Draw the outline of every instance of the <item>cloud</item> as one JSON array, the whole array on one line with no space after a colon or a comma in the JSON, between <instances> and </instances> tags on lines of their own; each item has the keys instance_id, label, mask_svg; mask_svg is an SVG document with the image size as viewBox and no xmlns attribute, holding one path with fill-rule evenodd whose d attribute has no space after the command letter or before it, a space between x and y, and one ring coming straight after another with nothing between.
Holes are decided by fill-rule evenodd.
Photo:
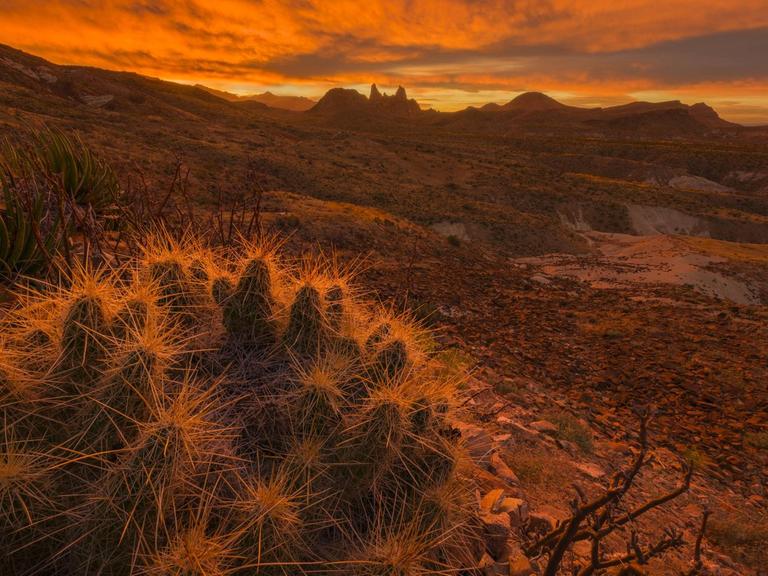
<instances>
[{"instance_id":1,"label":"cloud","mask_svg":"<svg viewBox=\"0 0 768 576\"><path fill-rule=\"evenodd\" d=\"M525 89L553 90L578 96L614 98L644 91L688 90L695 86L719 91L700 95L736 98L768 87L768 14L765 0L679 0L662 4L654 0L368 0L187 0L1 0L0 37L4 42L62 63L81 64L128 70L176 80L259 87L275 83L322 90L334 84L403 83L434 102L438 93L445 95L444 108L467 100L454 95Z\"/></svg>"}]
</instances>

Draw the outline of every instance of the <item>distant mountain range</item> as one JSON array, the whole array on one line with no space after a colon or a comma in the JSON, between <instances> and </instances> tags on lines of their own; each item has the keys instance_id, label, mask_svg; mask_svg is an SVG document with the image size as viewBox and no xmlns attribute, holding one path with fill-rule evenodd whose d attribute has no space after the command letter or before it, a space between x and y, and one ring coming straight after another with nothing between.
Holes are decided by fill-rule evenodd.
<instances>
[{"instance_id":1,"label":"distant mountain range","mask_svg":"<svg viewBox=\"0 0 768 576\"><path fill-rule=\"evenodd\" d=\"M278 95L268 91L263 93L243 96L234 94L224 91L214 89L203 85L198 84L195 86L227 101L236 102L250 101L262 103L269 107L300 112L306 111L315 106L316 101L302 96L294 96Z\"/></svg>"},{"instance_id":2,"label":"distant mountain range","mask_svg":"<svg viewBox=\"0 0 768 576\"><path fill-rule=\"evenodd\" d=\"M409 97L401 85L393 95L383 94L374 83L367 96L353 89L332 88L317 102L305 97L283 96L268 92L247 96L240 96L202 86L187 86L124 72L116 72L80 66L61 66L0 44L0 82L12 86L24 86L31 94L63 97L73 104L116 111L158 115L211 114L261 114L284 118L286 110L316 122L349 129L374 129L380 123L418 127L504 134L525 131L553 134L563 130L649 137L701 136L717 131L750 130L720 118L716 111L704 103L689 105L676 101L654 103L640 102L602 108L584 108L566 105L540 92L526 92L503 104L492 103L455 112L438 112L432 109L422 110L417 101Z\"/></svg>"}]
</instances>

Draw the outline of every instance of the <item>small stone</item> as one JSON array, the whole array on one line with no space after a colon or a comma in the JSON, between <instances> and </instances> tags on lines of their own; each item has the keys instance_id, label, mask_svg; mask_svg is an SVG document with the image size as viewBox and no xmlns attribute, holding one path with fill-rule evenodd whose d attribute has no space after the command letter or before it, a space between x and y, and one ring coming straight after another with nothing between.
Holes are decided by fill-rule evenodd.
<instances>
[{"instance_id":1,"label":"small stone","mask_svg":"<svg viewBox=\"0 0 768 576\"><path fill-rule=\"evenodd\" d=\"M574 466L581 472L586 475L596 479L602 478L607 473L597 465L592 463L575 463Z\"/></svg>"},{"instance_id":2,"label":"small stone","mask_svg":"<svg viewBox=\"0 0 768 576\"><path fill-rule=\"evenodd\" d=\"M510 526L509 514L505 513L481 513L480 518L483 528L483 535L487 552L496 560L501 560L505 555L507 551L507 540L509 536Z\"/></svg>"},{"instance_id":3,"label":"small stone","mask_svg":"<svg viewBox=\"0 0 768 576\"><path fill-rule=\"evenodd\" d=\"M499 488L490 491L480 500L480 508L481 512L495 514L500 512L500 505L504 499L505 493L504 489Z\"/></svg>"},{"instance_id":4,"label":"small stone","mask_svg":"<svg viewBox=\"0 0 768 576\"><path fill-rule=\"evenodd\" d=\"M489 461L490 467L490 471L496 475L499 479L512 486L519 486L519 479L513 470L507 465L498 452L494 452L490 457Z\"/></svg>"},{"instance_id":5,"label":"small stone","mask_svg":"<svg viewBox=\"0 0 768 576\"><path fill-rule=\"evenodd\" d=\"M491 567L497 562L486 552L484 552L478 563L477 568L478 568L484 571L489 567Z\"/></svg>"},{"instance_id":6,"label":"small stone","mask_svg":"<svg viewBox=\"0 0 768 576\"><path fill-rule=\"evenodd\" d=\"M558 427L554 424L546 420L541 420L533 422L528 426L532 429L538 432L546 434L554 434L558 432Z\"/></svg>"},{"instance_id":7,"label":"small stone","mask_svg":"<svg viewBox=\"0 0 768 576\"><path fill-rule=\"evenodd\" d=\"M590 541L586 540L581 540L574 543L572 547L572 550L575 555L581 558L586 558L590 557L591 553L591 545Z\"/></svg>"},{"instance_id":8,"label":"small stone","mask_svg":"<svg viewBox=\"0 0 768 576\"><path fill-rule=\"evenodd\" d=\"M479 464L487 467L490 455L493 449L493 444L490 436L487 431L477 426L462 422L454 422L454 427L459 430L464 441L465 447L470 456Z\"/></svg>"},{"instance_id":9,"label":"small stone","mask_svg":"<svg viewBox=\"0 0 768 576\"><path fill-rule=\"evenodd\" d=\"M574 457L579 455L580 451L578 447L575 443L565 440L560 439L556 439L556 444L562 449L566 451L569 455Z\"/></svg>"},{"instance_id":10,"label":"small stone","mask_svg":"<svg viewBox=\"0 0 768 576\"><path fill-rule=\"evenodd\" d=\"M534 571L530 561L525 555L519 555L514 558L510 557L509 562L509 576L530 576Z\"/></svg>"},{"instance_id":11,"label":"small stone","mask_svg":"<svg viewBox=\"0 0 768 576\"><path fill-rule=\"evenodd\" d=\"M509 516L511 527L520 527L528 520L529 510L528 504L524 500L517 498L505 497L502 501L499 507L499 511L506 512Z\"/></svg>"},{"instance_id":12,"label":"small stone","mask_svg":"<svg viewBox=\"0 0 768 576\"><path fill-rule=\"evenodd\" d=\"M549 532L557 526L557 520L549 514L542 512L531 512L528 516L528 523L529 529L537 533L544 534Z\"/></svg>"}]
</instances>

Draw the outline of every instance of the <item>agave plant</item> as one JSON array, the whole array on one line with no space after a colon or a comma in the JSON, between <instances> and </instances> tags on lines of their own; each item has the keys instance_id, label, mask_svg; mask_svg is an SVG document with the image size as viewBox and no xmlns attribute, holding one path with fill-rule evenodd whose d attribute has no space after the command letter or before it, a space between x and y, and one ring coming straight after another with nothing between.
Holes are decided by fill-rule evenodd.
<instances>
[{"instance_id":1,"label":"agave plant","mask_svg":"<svg viewBox=\"0 0 768 576\"><path fill-rule=\"evenodd\" d=\"M36 135L34 150L35 160L45 172L57 176L64 190L78 205L90 205L96 212L100 212L112 205L119 199L120 187L117 177L109 164L95 155L83 142L78 135L69 136L62 132L50 129L44 129Z\"/></svg>"},{"instance_id":2,"label":"agave plant","mask_svg":"<svg viewBox=\"0 0 768 576\"><path fill-rule=\"evenodd\" d=\"M65 229L60 218L54 213L50 197L50 191L44 183L36 182L28 170L29 166L17 162L15 170L10 163L3 162L0 166L0 186L3 204L0 208L0 275L7 278L17 274L35 275L40 273L45 266L59 250L61 242L65 239Z\"/></svg>"},{"instance_id":3,"label":"agave plant","mask_svg":"<svg viewBox=\"0 0 768 576\"><path fill-rule=\"evenodd\" d=\"M0 153L0 190L2 197L0 208L0 276L7 279L18 275L39 276L62 251L68 256L69 236L82 226L85 213L103 217L119 198L120 189L116 175L106 163L95 156L79 137L70 137L59 131L44 129L32 137L33 145L14 146L7 142Z\"/></svg>"}]
</instances>

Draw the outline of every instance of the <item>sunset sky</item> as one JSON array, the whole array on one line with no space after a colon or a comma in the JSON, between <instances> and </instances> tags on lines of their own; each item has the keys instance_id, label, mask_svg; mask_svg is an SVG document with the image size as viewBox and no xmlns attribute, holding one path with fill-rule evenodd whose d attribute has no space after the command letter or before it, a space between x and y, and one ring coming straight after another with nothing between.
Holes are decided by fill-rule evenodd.
<instances>
[{"instance_id":1,"label":"sunset sky","mask_svg":"<svg viewBox=\"0 0 768 576\"><path fill-rule=\"evenodd\" d=\"M363 88L374 81L388 90L401 83L424 105L447 111L492 101L505 102L521 91L542 90L566 103L587 106L609 105L637 99L707 101L727 119L745 123L768 123L768 0L405 0L0 0L0 41L62 64L79 64L133 71L180 82L200 83L242 94L263 91L319 97L327 88L340 85Z\"/></svg>"}]
</instances>

